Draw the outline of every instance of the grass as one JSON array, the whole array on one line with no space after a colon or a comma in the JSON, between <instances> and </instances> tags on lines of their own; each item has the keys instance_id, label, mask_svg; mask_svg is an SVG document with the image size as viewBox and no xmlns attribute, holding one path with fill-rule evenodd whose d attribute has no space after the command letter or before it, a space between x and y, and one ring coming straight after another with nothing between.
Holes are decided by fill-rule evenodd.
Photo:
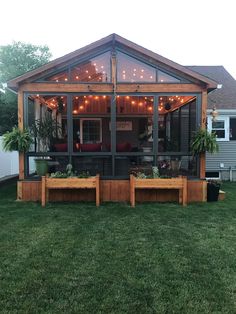
<instances>
[{"instance_id":1,"label":"grass","mask_svg":"<svg viewBox=\"0 0 236 314\"><path fill-rule=\"evenodd\" d=\"M107 203L96 209L94 204L75 204L51 203L45 208L41 208L40 204L19 202L15 201L16 186L11 185L0 188L0 313L236 313L236 184L226 183L223 188L227 192L226 201L216 203L192 204L184 208L176 204L142 204L132 208L125 204Z\"/></svg>"}]
</instances>

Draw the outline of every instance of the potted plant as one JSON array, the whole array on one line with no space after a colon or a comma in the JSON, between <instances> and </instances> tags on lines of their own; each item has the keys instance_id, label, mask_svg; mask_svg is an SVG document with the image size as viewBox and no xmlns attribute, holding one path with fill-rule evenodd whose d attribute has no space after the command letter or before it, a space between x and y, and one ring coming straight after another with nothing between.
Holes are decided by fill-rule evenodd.
<instances>
[{"instance_id":1,"label":"potted plant","mask_svg":"<svg viewBox=\"0 0 236 314\"><path fill-rule=\"evenodd\" d=\"M11 131L6 132L3 136L3 149L6 151L17 151L20 153L19 156L19 162L23 162L24 158L24 153L28 151L30 147L33 142L33 138L30 132L27 128L21 129L18 127L13 127ZM19 176L20 180L21 178L21 173Z\"/></svg>"},{"instance_id":2,"label":"potted plant","mask_svg":"<svg viewBox=\"0 0 236 314\"><path fill-rule=\"evenodd\" d=\"M31 129L35 139L36 151L38 152L42 152L44 153L50 150L53 138L57 137L60 130L59 126L57 124L56 120L52 118L50 114L46 114L43 118L35 120L34 124L31 125ZM39 158L35 158L36 171L38 175L42 176L46 174L48 170L48 156L43 156Z\"/></svg>"},{"instance_id":3,"label":"potted plant","mask_svg":"<svg viewBox=\"0 0 236 314\"><path fill-rule=\"evenodd\" d=\"M212 154L215 153L219 151L219 146L217 142L217 137L215 133L214 132L210 133L207 129L201 129L195 133L195 135L192 140L191 145L191 150L193 154L195 156L203 154L206 152L208 152ZM220 184L212 181L207 183L207 201L217 201L218 199Z\"/></svg>"},{"instance_id":4,"label":"potted plant","mask_svg":"<svg viewBox=\"0 0 236 314\"><path fill-rule=\"evenodd\" d=\"M21 129L17 127L13 127L12 131L10 131L6 132L3 136L3 149L6 151L17 151L21 153L27 152L29 150L30 146L33 142L33 140L32 136L27 128Z\"/></svg>"},{"instance_id":5,"label":"potted plant","mask_svg":"<svg viewBox=\"0 0 236 314\"><path fill-rule=\"evenodd\" d=\"M207 201L210 202L218 201L219 193L221 184L220 181L216 180L208 180L207 183Z\"/></svg>"},{"instance_id":6,"label":"potted plant","mask_svg":"<svg viewBox=\"0 0 236 314\"><path fill-rule=\"evenodd\" d=\"M191 142L191 150L193 154L194 155L198 155L202 153L208 152L211 153L215 153L219 151L219 146L216 139L218 138L214 132L210 133L207 129L199 129L195 134Z\"/></svg>"}]
</instances>

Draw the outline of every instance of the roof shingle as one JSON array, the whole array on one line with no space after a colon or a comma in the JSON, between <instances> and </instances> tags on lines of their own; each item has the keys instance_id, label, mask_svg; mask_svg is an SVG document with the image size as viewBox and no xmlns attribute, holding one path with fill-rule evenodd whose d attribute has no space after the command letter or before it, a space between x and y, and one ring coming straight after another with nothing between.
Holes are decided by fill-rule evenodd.
<instances>
[{"instance_id":1,"label":"roof shingle","mask_svg":"<svg viewBox=\"0 0 236 314\"><path fill-rule=\"evenodd\" d=\"M221 89L214 90L208 94L208 109L212 109L215 104L217 109L236 109L236 81L230 74L223 66L186 66L190 69L212 79L216 81L220 84L223 84Z\"/></svg>"}]
</instances>

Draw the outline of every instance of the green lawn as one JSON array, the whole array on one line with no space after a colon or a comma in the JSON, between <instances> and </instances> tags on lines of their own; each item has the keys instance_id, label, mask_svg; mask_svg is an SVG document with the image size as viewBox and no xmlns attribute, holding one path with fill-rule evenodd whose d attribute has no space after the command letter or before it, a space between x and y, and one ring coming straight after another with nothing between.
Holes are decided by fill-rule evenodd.
<instances>
[{"instance_id":1,"label":"green lawn","mask_svg":"<svg viewBox=\"0 0 236 314\"><path fill-rule=\"evenodd\" d=\"M223 202L190 205L184 208L176 204L155 204L137 205L135 209L125 204L105 204L98 208L93 204L48 204L45 209L35 203L15 202L16 186L12 185L0 188L0 313L212 313L236 313L236 184L226 183L223 188L227 193L227 200Z\"/></svg>"}]
</instances>

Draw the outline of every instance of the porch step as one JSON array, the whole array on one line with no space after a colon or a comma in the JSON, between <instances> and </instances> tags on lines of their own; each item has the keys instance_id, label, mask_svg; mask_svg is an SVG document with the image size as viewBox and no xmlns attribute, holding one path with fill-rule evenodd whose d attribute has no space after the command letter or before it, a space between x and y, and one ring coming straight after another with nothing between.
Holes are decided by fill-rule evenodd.
<instances>
[{"instance_id":1,"label":"porch step","mask_svg":"<svg viewBox=\"0 0 236 314\"><path fill-rule=\"evenodd\" d=\"M227 194L223 191L221 190L220 189L219 194L218 200L221 201L225 200L225 194Z\"/></svg>"}]
</instances>

